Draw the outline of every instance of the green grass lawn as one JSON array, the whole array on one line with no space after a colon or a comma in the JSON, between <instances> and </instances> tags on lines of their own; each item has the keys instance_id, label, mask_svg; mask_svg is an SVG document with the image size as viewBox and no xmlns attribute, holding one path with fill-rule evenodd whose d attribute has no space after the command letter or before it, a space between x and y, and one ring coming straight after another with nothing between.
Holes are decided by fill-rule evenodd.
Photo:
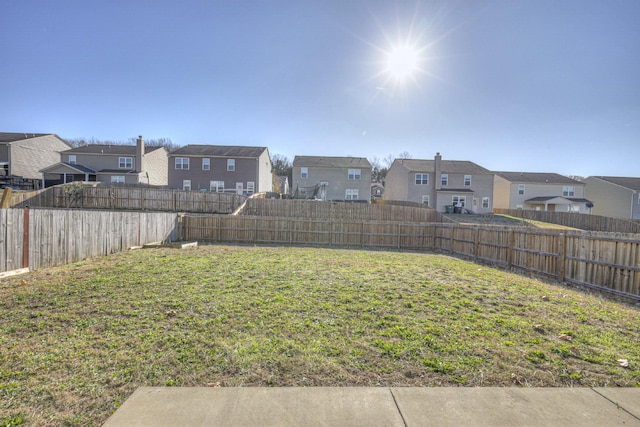
<instances>
[{"instance_id":1,"label":"green grass lawn","mask_svg":"<svg viewBox=\"0 0 640 427\"><path fill-rule=\"evenodd\" d=\"M98 425L106 420L138 386L579 386L640 386L640 309L546 282L436 254L306 248L206 246L188 250L160 249L129 252L0 280L0 425ZM627 359L628 367L622 367L618 359Z\"/></svg>"}]
</instances>

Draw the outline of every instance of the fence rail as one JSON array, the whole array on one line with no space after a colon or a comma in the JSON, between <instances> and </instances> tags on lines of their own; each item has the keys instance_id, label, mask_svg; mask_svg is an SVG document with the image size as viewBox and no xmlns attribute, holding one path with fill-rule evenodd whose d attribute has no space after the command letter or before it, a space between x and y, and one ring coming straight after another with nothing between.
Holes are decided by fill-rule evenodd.
<instances>
[{"instance_id":1,"label":"fence rail","mask_svg":"<svg viewBox=\"0 0 640 427\"><path fill-rule=\"evenodd\" d=\"M524 210L494 209L494 214L502 214L520 218L552 223L589 231L600 231L624 233L640 233L640 221L636 220L615 218L595 215L563 212L551 212Z\"/></svg>"},{"instance_id":2,"label":"fence rail","mask_svg":"<svg viewBox=\"0 0 640 427\"><path fill-rule=\"evenodd\" d=\"M35 192L16 194L12 197L12 207L39 207L62 208L101 209L159 211L209 213L231 213L244 201L245 197L236 194L174 190L141 187L111 186L76 186L67 184L48 188Z\"/></svg>"},{"instance_id":3,"label":"fence rail","mask_svg":"<svg viewBox=\"0 0 640 427\"><path fill-rule=\"evenodd\" d=\"M486 225L478 226L438 223L354 220L336 220L283 217L204 215L182 215L179 220L179 235L182 240L192 240L252 244L264 243L373 248L390 248L402 250L439 250L456 255L518 271L540 275L556 280L599 289L640 300L640 239L635 234L605 233L575 231L563 232Z\"/></svg>"}]
</instances>

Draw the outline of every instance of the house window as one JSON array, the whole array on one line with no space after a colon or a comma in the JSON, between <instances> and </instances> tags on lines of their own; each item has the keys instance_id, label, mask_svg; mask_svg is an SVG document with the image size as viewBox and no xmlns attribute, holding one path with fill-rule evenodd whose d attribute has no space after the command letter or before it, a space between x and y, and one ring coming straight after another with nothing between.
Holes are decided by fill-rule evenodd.
<instances>
[{"instance_id":1,"label":"house window","mask_svg":"<svg viewBox=\"0 0 640 427\"><path fill-rule=\"evenodd\" d=\"M490 201L489 202L489 197L483 197L482 200L482 208L484 209L488 209Z\"/></svg>"},{"instance_id":2,"label":"house window","mask_svg":"<svg viewBox=\"0 0 640 427\"><path fill-rule=\"evenodd\" d=\"M253 194L255 191L255 182L253 182L249 181L248 183L247 181L247 193L249 194Z\"/></svg>"},{"instance_id":3,"label":"house window","mask_svg":"<svg viewBox=\"0 0 640 427\"><path fill-rule=\"evenodd\" d=\"M125 177L123 176L111 176L111 183L125 183Z\"/></svg>"},{"instance_id":4,"label":"house window","mask_svg":"<svg viewBox=\"0 0 640 427\"><path fill-rule=\"evenodd\" d=\"M227 159L227 171L235 171L235 159Z\"/></svg>"},{"instance_id":5,"label":"house window","mask_svg":"<svg viewBox=\"0 0 640 427\"><path fill-rule=\"evenodd\" d=\"M523 205L521 204L517 204L516 206L516 210L523 210Z\"/></svg>"},{"instance_id":6,"label":"house window","mask_svg":"<svg viewBox=\"0 0 640 427\"><path fill-rule=\"evenodd\" d=\"M359 196L359 190L357 189L346 189L345 195L345 199L348 200L358 200Z\"/></svg>"},{"instance_id":7,"label":"house window","mask_svg":"<svg viewBox=\"0 0 640 427\"><path fill-rule=\"evenodd\" d=\"M131 157L119 157L119 168L122 169L132 169L133 167L133 158Z\"/></svg>"},{"instance_id":8,"label":"house window","mask_svg":"<svg viewBox=\"0 0 640 427\"><path fill-rule=\"evenodd\" d=\"M428 179L429 175L425 173L416 173L415 178L415 183L418 185L424 185L428 184Z\"/></svg>"},{"instance_id":9,"label":"house window","mask_svg":"<svg viewBox=\"0 0 640 427\"><path fill-rule=\"evenodd\" d=\"M471 175L465 175L464 178L464 186L471 186Z\"/></svg>"},{"instance_id":10,"label":"house window","mask_svg":"<svg viewBox=\"0 0 640 427\"><path fill-rule=\"evenodd\" d=\"M191 180L183 180L183 190L190 191L191 189Z\"/></svg>"},{"instance_id":11,"label":"house window","mask_svg":"<svg viewBox=\"0 0 640 427\"><path fill-rule=\"evenodd\" d=\"M448 174L441 174L441 185L443 186L447 186L448 184Z\"/></svg>"},{"instance_id":12,"label":"house window","mask_svg":"<svg viewBox=\"0 0 640 427\"><path fill-rule=\"evenodd\" d=\"M563 186L563 191L562 195L565 197L573 197L575 194L575 190L574 186Z\"/></svg>"},{"instance_id":13,"label":"house window","mask_svg":"<svg viewBox=\"0 0 640 427\"><path fill-rule=\"evenodd\" d=\"M301 178L305 179L308 178L308 168L306 167L301 167Z\"/></svg>"},{"instance_id":14,"label":"house window","mask_svg":"<svg viewBox=\"0 0 640 427\"><path fill-rule=\"evenodd\" d=\"M210 170L210 158L203 158L202 161L202 170Z\"/></svg>"},{"instance_id":15,"label":"house window","mask_svg":"<svg viewBox=\"0 0 640 427\"><path fill-rule=\"evenodd\" d=\"M185 158L177 157L175 160L175 169L179 169L188 170L189 168L189 158Z\"/></svg>"},{"instance_id":16,"label":"house window","mask_svg":"<svg viewBox=\"0 0 640 427\"><path fill-rule=\"evenodd\" d=\"M454 206L459 206L464 207L466 202L466 196L452 196L452 202Z\"/></svg>"},{"instance_id":17,"label":"house window","mask_svg":"<svg viewBox=\"0 0 640 427\"><path fill-rule=\"evenodd\" d=\"M361 170L359 169L348 169L348 180L360 180L361 178Z\"/></svg>"},{"instance_id":18,"label":"house window","mask_svg":"<svg viewBox=\"0 0 640 427\"><path fill-rule=\"evenodd\" d=\"M68 158L68 163L72 164L76 164L76 155L69 155Z\"/></svg>"},{"instance_id":19,"label":"house window","mask_svg":"<svg viewBox=\"0 0 640 427\"><path fill-rule=\"evenodd\" d=\"M519 184L518 187L518 194L520 195L524 195L525 193L525 184Z\"/></svg>"},{"instance_id":20,"label":"house window","mask_svg":"<svg viewBox=\"0 0 640 427\"><path fill-rule=\"evenodd\" d=\"M579 213L580 211L580 206L578 205L570 205L570 212L575 213Z\"/></svg>"},{"instance_id":21,"label":"house window","mask_svg":"<svg viewBox=\"0 0 640 427\"><path fill-rule=\"evenodd\" d=\"M224 181L210 181L210 191L215 192L224 192Z\"/></svg>"},{"instance_id":22,"label":"house window","mask_svg":"<svg viewBox=\"0 0 640 427\"><path fill-rule=\"evenodd\" d=\"M428 195L423 195L422 198L422 203L427 206L429 206L430 200L430 196Z\"/></svg>"}]
</instances>

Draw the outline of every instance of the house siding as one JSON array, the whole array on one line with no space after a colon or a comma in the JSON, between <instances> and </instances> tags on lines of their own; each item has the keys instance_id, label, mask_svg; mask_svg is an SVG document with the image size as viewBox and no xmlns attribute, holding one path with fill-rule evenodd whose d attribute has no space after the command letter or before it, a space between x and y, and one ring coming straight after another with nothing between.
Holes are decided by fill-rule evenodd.
<instances>
[{"instance_id":1,"label":"house siding","mask_svg":"<svg viewBox=\"0 0 640 427\"><path fill-rule=\"evenodd\" d=\"M370 200L371 196L371 172L370 168L366 168L354 166L350 167L328 167L308 166L308 174L307 178L301 178L301 168L306 166L293 166L293 191L300 188L308 187L313 187L323 182L327 182L325 199L328 201L333 200L346 200L346 190L351 189L358 190L358 200ZM360 180L348 180L348 169L360 169Z\"/></svg>"},{"instance_id":2,"label":"house siding","mask_svg":"<svg viewBox=\"0 0 640 427\"><path fill-rule=\"evenodd\" d=\"M507 180L497 175L494 175L494 197L493 197L495 209L515 209L515 205L510 204L511 197L511 183Z\"/></svg>"},{"instance_id":3,"label":"house siding","mask_svg":"<svg viewBox=\"0 0 640 427\"><path fill-rule=\"evenodd\" d=\"M53 134L11 142L6 148L11 151L6 154L10 162L10 174L31 179L40 179L41 175L40 170L50 165L58 162L60 158L60 152L70 148L68 144Z\"/></svg>"},{"instance_id":4,"label":"house siding","mask_svg":"<svg viewBox=\"0 0 640 427\"><path fill-rule=\"evenodd\" d=\"M256 192L269 192L273 191L273 172L272 174L273 167L271 162L270 155L268 149L266 149L259 157L256 165L258 178L256 181Z\"/></svg>"},{"instance_id":5,"label":"house siding","mask_svg":"<svg viewBox=\"0 0 640 427\"><path fill-rule=\"evenodd\" d=\"M141 182L156 186L168 186L168 151L164 148L160 148L148 153L144 154L144 164L145 172L148 172L148 181L145 173L142 173Z\"/></svg>"},{"instance_id":6,"label":"house siding","mask_svg":"<svg viewBox=\"0 0 640 427\"><path fill-rule=\"evenodd\" d=\"M640 208L638 205L638 193L634 194L633 190L593 177L585 178L587 198L593 202L592 214L617 218L640 219Z\"/></svg>"},{"instance_id":7,"label":"house siding","mask_svg":"<svg viewBox=\"0 0 640 427\"><path fill-rule=\"evenodd\" d=\"M0 144L0 162L9 162L9 145L7 144Z\"/></svg>"},{"instance_id":8,"label":"house siding","mask_svg":"<svg viewBox=\"0 0 640 427\"><path fill-rule=\"evenodd\" d=\"M409 183L409 170L400 164L396 160L392 164L387 173L385 179L385 190L383 196L384 200L408 201L409 199L408 187Z\"/></svg>"}]
</instances>

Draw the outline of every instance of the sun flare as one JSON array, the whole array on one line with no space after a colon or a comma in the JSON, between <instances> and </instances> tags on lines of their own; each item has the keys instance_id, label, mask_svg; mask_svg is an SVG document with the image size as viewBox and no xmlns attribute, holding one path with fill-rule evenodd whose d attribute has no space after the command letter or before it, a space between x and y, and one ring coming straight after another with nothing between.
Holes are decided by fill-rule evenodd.
<instances>
[{"instance_id":1,"label":"sun flare","mask_svg":"<svg viewBox=\"0 0 640 427\"><path fill-rule=\"evenodd\" d=\"M419 69L420 58L419 53L417 50L409 46L396 46L387 53L386 64L386 68L385 72L398 83L402 83L407 79L413 77Z\"/></svg>"}]
</instances>

